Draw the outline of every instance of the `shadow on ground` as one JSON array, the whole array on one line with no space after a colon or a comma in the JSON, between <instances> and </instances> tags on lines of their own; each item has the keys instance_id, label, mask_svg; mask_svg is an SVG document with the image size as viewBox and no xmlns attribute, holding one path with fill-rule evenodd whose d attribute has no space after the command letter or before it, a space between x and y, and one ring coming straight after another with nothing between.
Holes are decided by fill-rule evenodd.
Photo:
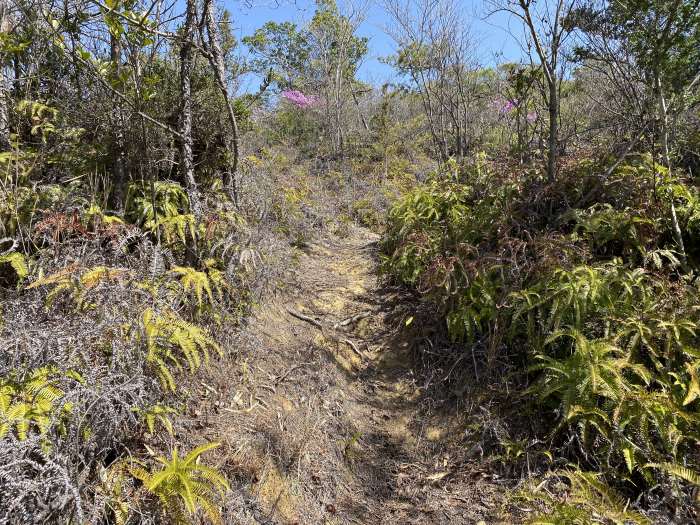
<instances>
[{"instance_id":1,"label":"shadow on ground","mask_svg":"<svg viewBox=\"0 0 700 525\"><path fill-rule=\"evenodd\" d=\"M241 337L235 359L224 362L206 381L209 389L196 410L211 413L201 434L224 443L220 451L220 466L237 484L226 509L227 523L321 524L326 523L396 524L514 522L500 516L505 486L474 451L464 431L470 424L464 402L434 388L438 378L430 375L416 357L431 334L405 329L411 301L400 289L382 286L377 276L377 236L364 229L354 229L346 238L329 238L311 245L299 254L298 271L274 299L262 305Z\"/></svg>"}]
</instances>

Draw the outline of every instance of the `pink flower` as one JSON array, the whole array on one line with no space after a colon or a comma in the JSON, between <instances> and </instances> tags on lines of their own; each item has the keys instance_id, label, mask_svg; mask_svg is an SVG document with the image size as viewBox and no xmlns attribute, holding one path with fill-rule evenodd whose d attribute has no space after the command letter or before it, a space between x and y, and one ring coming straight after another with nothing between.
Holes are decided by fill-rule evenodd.
<instances>
[{"instance_id":1,"label":"pink flower","mask_svg":"<svg viewBox=\"0 0 700 525\"><path fill-rule=\"evenodd\" d=\"M281 93L281 96L289 101L293 104L300 108L307 108L313 106L317 101L317 97L313 95L307 95L297 90L286 90Z\"/></svg>"},{"instance_id":2,"label":"pink flower","mask_svg":"<svg viewBox=\"0 0 700 525\"><path fill-rule=\"evenodd\" d=\"M491 104L493 108L497 110L502 114L506 114L510 113L517 108L518 103L518 99L512 100L505 100L501 98L493 100Z\"/></svg>"},{"instance_id":3,"label":"pink flower","mask_svg":"<svg viewBox=\"0 0 700 525\"><path fill-rule=\"evenodd\" d=\"M536 112L532 111L527 113L526 118L527 122L532 123L533 123L537 120L538 116Z\"/></svg>"},{"instance_id":4,"label":"pink flower","mask_svg":"<svg viewBox=\"0 0 700 525\"><path fill-rule=\"evenodd\" d=\"M501 106L500 111L502 113L509 113L516 109L517 104L517 100L508 100Z\"/></svg>"}]
</instances>

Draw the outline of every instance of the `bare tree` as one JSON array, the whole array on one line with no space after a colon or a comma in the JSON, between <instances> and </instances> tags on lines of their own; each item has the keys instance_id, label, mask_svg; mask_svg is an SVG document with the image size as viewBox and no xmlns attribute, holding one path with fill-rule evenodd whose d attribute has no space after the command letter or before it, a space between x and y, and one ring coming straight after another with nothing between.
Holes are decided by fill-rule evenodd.
<instances>
[{"instance_id":1,"label":"bare tree","mask_svg":"<svg viewBox=\"0 0 700 525\"><path fill-rule=\"evenodd\" d=\"M561 101L561 87L566 65L565 52L567 41L574 31L571 25L566 23L568 16L576 6L578 0L546 0L540 3L533 0L488 0L494 11L504 11L513 15L523 23L525 34L525 48L531 61L541 69L544 78L543 95L546 102L549 118L547 164L547 175L550 182L555 180L558 168L559 148L559 125Z\"/></svg>"},{"instance_id":2,"label":"bare tree","mask_svg":"<svg viewBox=\"0 0 700 525\"><path fill-rule=\"evenodd\" d=\"M439 157L443 162L453 155L460 157L466 154L474 137L472 122L473 104L478 96L476 72L478 68L474 43L467 23L461 15L459 6L453 0L386 0L385 5L395 24L386 30L398 46L398 53L395 61L400 72L409 77L420 97L432 139Z\"/></svg>"},{"instance_id":3,"label":"bare tree","mask_svg":"<svg viewBox=\"0 0 700 525\"><path fill-rule=\"evenodd\" d=\"M231 159L226 168L224 179L224 187L230 192L230 196L234 204L238 204L237 187L237 174L239 159L239 129L234 109L228 93L228 87L226 81L226 69L221 44L221 38L219 25L214 15L213 0L205 0L204 7L204 15L207 37L205 48L207 52L207 56L213 71L226 108L230 127L230 140L227 135L227 148L230 152Z\"/></svg>"},{"instance_id":4,"label":"bare tree","mask_svg":"<svg viewBox=\"0 0 700 525\"><path fill-rule=\"evenodd\" d=\"M124 114L122 102L116 96L112 95L115 119L114 134L114 142L112 150L113 184L112 201L118 209L124 205L124 191L126 183L125 151L124 136ZM121 44L119 36L112 31L110 34L110 58L113 65L115 81L119 82L121 71Z\"/></svg>"},{"instance_id":5,"label":"bare tree","mask_svg":"<svg viewBox=\"0 0 700 525\"><path fill-rule=\"evenodd\" d=\"M333 149L333 153L341 157L345 156L345 131L347 92L352 95L353 83L359 62L366 52L366 40L356 36L356 31L365 19L367 6L363 3L346 2L341 6L328 2L319 2L319 7L309 26L309 33L311 37L311 58L318 63L321 76L317 80L321 85L324 92L324 106L326 126Z\"/></svg>"}]
</instances>

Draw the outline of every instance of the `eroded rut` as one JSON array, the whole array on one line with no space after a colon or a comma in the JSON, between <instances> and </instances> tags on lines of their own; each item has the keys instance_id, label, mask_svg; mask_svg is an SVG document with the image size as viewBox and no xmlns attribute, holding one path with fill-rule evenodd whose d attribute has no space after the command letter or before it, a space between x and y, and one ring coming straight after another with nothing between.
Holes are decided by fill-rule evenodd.
<instances>
[{"instance_id":1,"label":"eroded rut","mask_svg":"<svg viewBox=\"0 0 700 525\"><path fill-rule=\"evenodd\" d=\"M259 307L241 339L241 350L207 380L207 393L199 410L208 413L200 431L209 439L223 442L219 464L234 481L235 500L230 503L226 520L232 523L305 524L328 523L494 523L499 521L502 487L464 449L461 438L465 421L461 414L438 408L423 391L421 378L412 370L413 344L401 329L406 317L398 292L382 289L376 274L378 237L365 229L355 229L343 238L335 237L314 243L301 253L296 273L285 288Z\"/></svg>"}]
</instances>

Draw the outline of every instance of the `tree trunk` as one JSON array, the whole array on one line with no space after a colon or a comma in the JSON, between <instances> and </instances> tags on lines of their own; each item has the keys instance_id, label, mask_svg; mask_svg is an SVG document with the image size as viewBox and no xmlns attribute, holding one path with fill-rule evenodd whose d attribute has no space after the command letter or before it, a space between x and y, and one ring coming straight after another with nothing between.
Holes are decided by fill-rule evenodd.
<instances>
[{"instance_id":1,"label":"tree trunk","mask_svg":"<svg viewBox=\"0 0 700 525\"><path fill-rule=\"evenodd\" d=\"M231 130L231 140L226 139L227 147L231 150L232 158L230 163L226 168L223 182L225 188L235 205L238 206L237 172L239 161L239 131L235 112L229 97L227 88L225 67L218 24L215 19L211 1L207 1L204 8L206 11L205 16L209 42L208 47L210 63L215 75L220 92L224 101Z\"/></svg>"},{"instance_id":2,"label":"tree trunk","mask_svg":"<svg viewBox=\"0 0 700 525\"><path fill-rule=\"evenodd\" d=\"M549 114L548 152L547 176L550 183L554 181L557 175L558 159L558 154L559 82L559 76L557 72L561 41L560 24L560 18L563 8L563 0L558 0L556 6L556 13L552 26L548 28L551 40L549 44L549 55L545 50L530 10L531 2L527 0L519 0L519 4L522 11L524 21L528 29L536 50L548 88L547 99Z\"/></svg>"},{"instance_id":3,"label":"tree trunk","mask_svg":"<svg viewBox=\"0 0 700 525\"><path fill-rule=\"evenodd\" d=\"M366 132L370 132L369 126L360 106L359 101L355 92L351 86L350 92L357 109L362 124Z\"/></svg>"},{"instance_id":4,"label":"tree trunk","mask_svg":"<svg viewBox=\"0 0 700 525\"><path fill-rule=\"evenodd\" d=\"M124 126L124 118L122 105L120 101L113 97L116 119L113 149L111 153L112 160L113 180L113 189L111 201L112 207L116 210L121 210L124 204L124 193L126 184L125 161ZM121 47L118 38L114 35L110 35L110 57L115 69L115 75L118 79L121 71Z\"/></svg>"},{"instance_id":5,"label":"tree trunk","mask_svg":"<svg viewBox=\"0 0 700 525\"><path fill-rule=\"evenodd\" d=\"M668 122L668 109L661 82L660 75L656 76L656 86L660 116L662 153L663 161L668 171L669 177L672 175L672 168L670 156ZM687 269L687 258L681 229L678 221L673 194L669 195L670 202L672 229L673 236L678 248L683 269Z\"/></svg>"},{"instance_id":6,"label":"tree trunk","mask_svg":"<svg viewBox=\"0 0 700 525\"><path fill-rule=\"evenodd\" d=\"M556 178L558 161L558 130L559 108L559 94L555 77L549 83L549 98L548 102L549 110L549 125L548 148L548 157L547 176L550 183L554 182Z\"/></svg>"},{"instance_id":7,"label":"tree trunk","mask_svg":"<svg viewBox=\"0 0 700 525\"><path fill-rule=\"evenodd\" d=\"M10 103L9 90L9 84L5 72L5 62L6 58L4 54L0 54L0 150L9 149L10 144L9 141L10 134L9 121L9 107ZM7 16L7 5L6 0L0 0L0 32L6 32L8 23Z\"/></svg>"},{"instance_id":8,"label":"tree trunk","mask_svg":"<svg viewBox=\"0 0 700 525\"><path fill-rule=\"evenodd\" d=\"M345 154L344 149L344 140L342 128L341 92L342 88L341 64L339 58L336 65L335 78L335 120L336 134L337 150L341 159L344 159Z\"/></svg>"},{"instance_id":9,"label":"tree trunk","mask_svg":"<svg viewBox=\"0 0 700 525\"><path fill-rule=\"evenodd\" d=\"M9 149L10 145L9 136L10 138L9 117L9 94L8 83L5 76L5 69L2 62L3 58L0 56L0 151Z\"/></svg>"},{"instance_id":10,"label":"tree trunk","mask_svg":"<svg viewBox=\"0 0 700 525\"><path fill-rule=\"evenodd\" d=\"M197 220L202 218L202 203L195 179L193 155L192 120L192 107L191 78L194 60L193 53L194 48L193 42L196 20L196 0L187 0L185 23L183 28L180 55L180 79L181 111L179 131L181 135L181 144L180 165L181 173L187 188L191 210Z\"/></svg>"}]
</instances>

